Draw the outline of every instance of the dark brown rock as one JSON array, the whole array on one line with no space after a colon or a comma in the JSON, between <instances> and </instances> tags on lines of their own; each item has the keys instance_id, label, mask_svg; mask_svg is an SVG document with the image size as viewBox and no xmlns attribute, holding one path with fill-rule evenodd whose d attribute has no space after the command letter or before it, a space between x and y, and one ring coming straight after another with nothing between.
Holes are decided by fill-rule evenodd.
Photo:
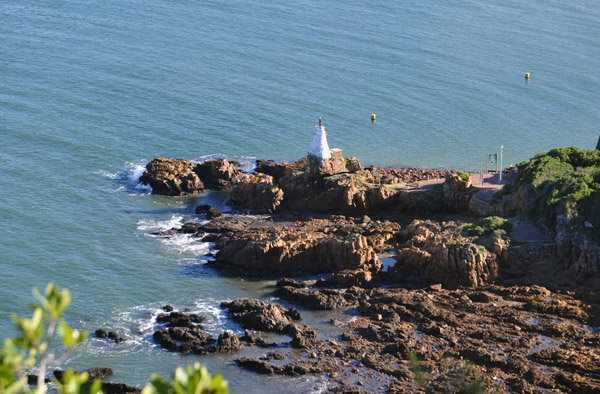
<instances>
[{"instance_id":1,"label":"dark brown rock","mask_svg":"<svg viewBox=\"0 0 600 394\"><path fill-rule=\"evenodd\" d=\"M220 159L216 160L211 160L198 164L194 169L194 171L207 188L220 190L223 189L230 188L243 173L243 171L238 167L238 163L224 159Z\"/></svg>"},{"instance_id":2,"label":"dark brown rock","mask_svg":"<svg viewBox=\"0 0 600 394\"><path fill-rule=\"evenodd\" d=\"M206 214L207 219L211 219L218 218L222 216L222 214L219 209L212 207L211 207Z\"/></svg>"},{"instance_id":3,"label":"dark brown rock","mask_svg":"<svg viewBox=\"0 0 600 394\"><path fill-rule=\"evenodd\" d=\"M296 376L310 374L315 374L332 373L340 370L341 369L335 360L329 359L313 361L303 360L292 362L282 365L273 364L263 360L249 357L243 357L235 361L237 365L243 368L248 369L261 374L280 374L292 376Z\"/></svg>"},{"instance_id":4,"label":"dark brown rock","mask_svg":"<svg viewBox=\"0 0 600 394\"><path fill-rule=\"evenodd\" d=\"M262 301L254 300L234 300L234 301L221 303L221 308L228 309L231 316L234 321L241 323L244 328L248 329L264 331L284 332L288 325L292 324L294 320L299 320L301 317L298 311L294 308L285 308L279 305L266 303Z\"/></svg>"}]
</instances>

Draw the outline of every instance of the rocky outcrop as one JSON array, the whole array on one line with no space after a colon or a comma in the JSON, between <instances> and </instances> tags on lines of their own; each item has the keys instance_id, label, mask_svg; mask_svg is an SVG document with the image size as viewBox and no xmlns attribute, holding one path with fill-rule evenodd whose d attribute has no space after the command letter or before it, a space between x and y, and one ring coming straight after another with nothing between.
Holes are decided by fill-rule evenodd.
<instances>
[{"instance_id":1,"label":"rocky outcrop","mask_svg":"<svg viewBox=\"0 0 600 394\"><path fill-rule=\"evenodd\" d=\"M218 249L215 260L206 264L216 268L233 270L256 276L303 275L318 273L335 273L342 270L334 279L340 283L361 285L370 281L373 274L380 270L381 264L377 258L377 254L390 247L387 243L401 227L395 222L372 220L366 215L361 218L349 218L339 215L316 218L288 215L265 217L253 217L237 215L218 218L205 224L195 222L185 223L180 229L161 233L164 237L176 232L196 235L206 241L215 242Z\"/></svg>"},{"instance_id":2,"label":"rocky outcrop","mask_svg":"<svg viewBox=\"0 0 600 394\"><path fill-rule=\"evenodd\" d=\"M471 240L460 235L460 227L453 222L441 223L426 221L415 220L398 234L402 240L406 240L399 247L396 257L396 263L389 271L390 277L404 278L412 276L427 281L443 284L452 287L464 286L475 287L491 283L497 278L499 269L495 254L490 252L482 246L473 244Z\"/></svg>"},{"instance_id":3,"label":"rocky outcrop","mask_svg":"<svg viewBox=\"0 0 600 394\"><path fill-rule=\"evenodd\" d=\"M503 204L491 201L487 201L479 197L479 193L475 193L472 197L469 202L468 211L480 217L497 216L504 216L504 209Z\"/></svg>"},{"instance_id":4,"label":"rocky outcrop","mask_svg":"<svg viewBox=\"0 0 600 394\"><path fill-rule=\"evenodd\" d=\"M255 172L272 176L277 184L281 178L307 171L309 165L306 157L303 158L293 163L278 163L272 160L262 160L260 159L256 161L256 165Z\"/></svg>"},{"instance_id":5,"label":"rocky outcrop","mask_svg":"<svg viewBox=\"0 0 600 394\"><path fill-rule=\"evenodd\" d=\"M310 174L314 176L328 176L343 173L355 173L362 170L360 163L356 158L351 158L345 159L341 157L332 157L330 158L321 160L314 158L308 160Z\"/></svg>"},{"instance_id":6,"label":"rocky outcrop","mask_svg":"<svg viewBox=\"0 0 600 394\"><path fill-rule=\"evenodd\" d=\"M580 231L574 230L568 226L569 219L562 217L558 217L557 234L555 238L556 250L556 254L558 258L562 263L562 268L567 269L572 276L577 280L584 280L590 277L600 277L600 246L595 242L591 236Z\"/></svg>"},{"instance_id":7,"label":"rocky outcrop","mask_svg":"<svg viewBox=\"0 0 600 394\"><path fill-rule=\"evenodd\" d=\"M273 292L274 295L300 306L315 310L330 310L356 306L359 298L358 293L352 291L348 291L340 289L314 289L300 288L289 286L281 286Z\"/></svg>"},{"instance_id":8,"label":"rocky outcrop","mask_svg":"<svg viewBox=\"0 0 600 394\"><path fill-rule=\"evenodd\" d=\"M233 184L243 173L236 162L230 162L226 159L212 160L201 163L197 165L188 160L182 159L175 159L157 158L146 164L146 170L139 180L143 184L152 186L152 193L165 195L176 196L195 194L203 191L205 187L212 189L221 189L230 188Z\"/></svg>"},{"instance_id":9,"label":"rocky outcrop","mask_svg":"<svg viewBox=\"0 0 600 394\"><path fill-rule=\"evenodd\" d=\"M300 360L284 364L283 365L271 363L263 359L248 357L243 357L235 361L237 365L243 368L262 374L274 374L294 376L313 374L333 373L340 370L341 368L333 359L310 361L312 360Z\"/></svg>"},{"instance_id":10,"label":"rocky outcrop","mask_svg":"<svg viewBox=\"0 0 600 394\"><path fill-rule=\"evenodd\" d=\"M301 316L297 309L293 308L285 308L279 305L267 303L262 301L245 299L234 300L234 301L221 303L221 308L228 310L231 317L234 321L240 323L243 328L253 330L277 332L283 333L294 321L301 320Z\"/></svg>"},{"instance_id":11,"label":"rocky outcrop","mask_svg":"<svg viewBox=\"0 0 600 394\"><path fill-rule=\"evenodd\" d=\"M338 174L328 177L315 177L308 173L286 177L280 179L280 186L284 193L284 199L282 205L289 208L307 210L319 212L332 212L362 210L387 207L385 206L394 204L387 200L394 195L393 191L380 187L376 188L367 183L371 172L358 172L354 174Z\"/></svg>"},{"instance_id":12,"label":"rocky outcrop","mask_svg":"<svg viewBox=\"0 0 600 394\"><path fill-rule=\"evenodd\" d=\"M373 248L369 246L366 238L359 234L344 236L314 232L307 232L292 228L278 228L264 229L258 228L236 233L221 241L223 248L216 254L214 262L208 263L214 267L232 269L259 276L294 275L300 275L324 273L348 269L364 268L369 270L378 271L381 265Z\"/></svg>"},{"instance_id":13,"label":"rocky outcrop","mask_svg":"<svg viewBox=\"0 0 600 394\"><path fill-rule=\"evenodd\" d=\"M125 341L124 338L120 337L116 332L112 331L107 332L105 329L101 328L95 331L96 338L97 337L103 339L108 339L113 341L118 344Z\"/></svg>"},{"instance_id":14,"label":"rocky outcrop","mask_svg":"<svg viewBox=\"0 0 600 394\"><path fill-rule=\"evenodd\" d=\"M446 170L422 169L414 168L399 168L401 169L376 167L372 166L364 168L372 173L378 172L382 184L412 183L445 178L450 172Z\"/></svg>"},{"instance_id":15,"label":"rocky outcrop","mask_svg":"<svg viewBox=\"0 0 600 394\"><path fill-rule=\"evenodd\" d=\"M215 160L211 160L198 164L194 169L194 171L207 188L219 190L230 188L244 172L238 167L239 163L222 159Z\"/></svg>"},{"instance_id":16,"label":"rocky outcrop","mask_svg":"<svg viewBox=\"0 0 600 394\"><path fill-rule=\"evenodd\" d=\"M474 194L477 193L478 189L472 186L470 176L467 180L463 180L457 173L451 173L446 178L443 186L443 190L445 201L445 209L450 212L464 212L468 211L471 200Z\"/></svg>"},{"instance_id":17,"label":"rocky outcrop","mask_svg":"<svg viewBox=\"0 0 600 394\"><path fill-rule=\"evenodd\" d=\"M160 194L174 196L178 196L198 193L204 190L204 186L197 174L194 171L195 166L192 162L182 159L175 159L157 158L147 164L146 170L139 180L143 184L152 186L152 194Z\"/></svg>"},{"instance_id":18,"label":"rocky outcrop","mask_svg":"<svg viewBox=\"0 0 600 394\"><path fill-rule=\"evenodd\" d=\"M277 210L283 199L283 191L275 185L272 176L258 173L259 174L249 174L243 177L234 185L230 198L230 204L235 208L241 210L249 210L253 213L258 214L271 213Z\"/></svg>"}]
</instances>

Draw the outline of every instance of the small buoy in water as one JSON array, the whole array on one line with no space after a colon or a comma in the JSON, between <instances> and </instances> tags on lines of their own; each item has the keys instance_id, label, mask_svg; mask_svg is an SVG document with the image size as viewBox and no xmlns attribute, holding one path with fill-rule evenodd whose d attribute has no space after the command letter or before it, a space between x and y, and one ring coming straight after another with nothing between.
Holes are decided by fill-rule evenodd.
<instances>
[{"instance_id":1,"label":"small buoy in water","mask_svg":"<svg viewBox=\"0 0 600 394\"><path fill-rule=\"evenodd\" d=\"M374 121L376 120L376 115L377 114L373 113L371 115L371 120Z\"/></svg>"},{"instance_id":2,"label":"small buoy in water","mask_svg":"<svg viewBox=\"0 0 600 394\"><path fill-rule=\"evenodd\" d=\"M525 79L528 80L530 79L530 74L531 73L527 72L525 74Z\"/></svg>"}]
</instances>

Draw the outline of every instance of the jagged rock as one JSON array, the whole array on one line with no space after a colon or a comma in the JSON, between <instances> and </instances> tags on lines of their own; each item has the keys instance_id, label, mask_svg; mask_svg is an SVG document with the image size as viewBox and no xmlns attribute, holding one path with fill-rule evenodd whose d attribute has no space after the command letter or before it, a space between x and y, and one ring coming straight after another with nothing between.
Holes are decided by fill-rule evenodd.
<instances>
[{"instance_id":1,"label":"jagged rock","mask_svg":"<svg viewBox=\"0 0 600 394\"><path fill-rule=\"evenodd\" d=\"M460 227L450 222L444 228L435 222L414 220L411 224L402 230L399 235L401 239L406 240L403 246L399 249L395 258L397 263L389 269L389 276L398 278L411 276L452 287L463 286L475 287L494 282L498 274L499 269L496 259L496 255L488 251L485 247L472 244L470 239L465 238L460 235Z\"/></svg>"},{"instance_id":2,"label":"jagged rock","mask_svg":"<svg viewBox=\"0 0 600 394\"><path fill-rule=\"evenodd\" d=\"M251 345L255 345L261 347L273 347L278 346L278 344L273 342L269 342L259 335L248 330L245 330L245 332L244 336L240 337L240 340L247 343Z\"/></svg>"},{"instance_id":3,"label":"jagged rock","mask_svg":"<svg viewBox=\"0 0 600 394\"><path fill-rule=\"evenodd\" d=\"M285 308L279 305L266 303L262 301L254 300L243 300L239 299L231 302L222 302L220 307L228 310L233 320L241 324L246 329L265 331L284 332L289 325L295 320L301 320L299 312L294 308Z\"/></svg>"},{"instance_id":4,"label":"jagged rock","mask_svg":"<svg viewBox=\"0 0 600 394\"><path fill-rule=\"evenodd\" d=\"M293 339L290 343L292 348L311 349L316 347L318 343L316 332L307 325L299 324L293 323L295 324L290 324L286 327L285 332L288 335Z\"/></svg>"},{"instance_id":5,"label":"jagged rock","mask_svg":"<svg viewBox=\"0 0 600 394\"><path fill-rule=\"evenodd\" d=\"M207 264L215 267L239 270L255 275L267 276L297 274L312 274L360 268L376 271L380 271L381 263L377 258L376 252L369 246L365 237L359 234L355 234L343 237L332 234L302 231L297 229L277 228L258 228L243 232L235 233L225 241L223 247L215 257L215 261Z\"/></svg>"},{"instance_id":6,"label":"jagged rock","mask_svg":"<svg viewBox=\"0 0 600 394\"><path fill-rule=\"evenodd\" d=\"M152 194L159 194L175 196L200 193L204 189L204 185L194 171L194 164L188 160L180 159L176 159L156 158L147 164L146 170L139 180L143 184L152 186Z\"/></svg>"},{"instance_id":7,"label":"jagged rock","mask_svg":"<svg viewBox=\"0 0 600 394\"><path fill-rule=\"evenodd\" d=\"M372 166L364 169L372 172L378 172L381 178L381 182L385 184L408 183L415 183L421 181L425 181L444 178L450 173L446 170L425 169L413 168L402 168L398 169L392 168L387 168L373 167Z\"/></svg>"},{"instance_id":8,"label":"jagged rock","mask_svg":"<svg viewBox=\"0 0 600 394\"><path fill-rule=\"evenodd\" d=\"M255 172L265 174L270 176L274 178L277 183L281 177L292 175L295 172L299 171L303 171L307 169L308 163L305 157L304 159L297 162L291 164L285 163L278 163L272 160L256 160L256 165Z\"/></svg>"},{"instance_id":9,"label":"jagged rock","mask_svg":"<svg viewBox=\"0 0 600 394\"><path fill-rule=\"evenodd\" d=\"M198 231L209 233L229 233L240 232L248 229L260 220L255 217L251 217L238 215L236 216L219 217L206 224L202 225L198 228Z\"/></svg>"},{"instance_id":10,"label":"jagged rock","mask_svg":"<svg viewBox=\"0 0 600 394\"><path fill-rule=\"evenodd\" d=\"M114 341L116 343L120 343L124 341L124 338L120 337L119 337L117 333L112 331L107 332L105 329L100 328L95 331L95 335L99 338L104 339L110 339Z\"/></svg>"},{"instance_id":11,"label":"jagged rock","mask_svg":"<svg viewBox=\"0 0 600 394\"><path fill-rule=\"evenodd\" d=\"M244 173L238 166L237 162L231 162L225 159L220 159L216 160L211 160L198 164L194 169L195 173L199 176L200 180L204 183L207 188L220 190L223 189L230 188L240 176Z\"/></svg>"},{"instance_id":12,"label":"jagged rock","mask_svg":"<svg viewBox=\"0 0 600 394\"><path fill-rule=\"evenodd\" d=\"M478 192L478 188L471 187L471 178L465 181L457 173L451 173L446 178L443 187L443 193L445 200L445 206L447 211L452 212L464 212L468 211L471 200L474 194Z\"/></svg>"},{"instance_id":13,"label":"jagged rock","mask_svg":"<svg viewBox=\"0 0 600 394\"><path fill-rule=\"evenodd\" d=\"M351 286L364 286L370 282L373 278L373 274L371 271L363 269L357 269L353 270L344 270L337 272L332 273L331 277L323 280L319 280L317 284L319 287L330 286L353 287Z\"/></svg>"},{"instance_id":14,"label":"jagged rock","mask_svg":"<svg viewBox=\"0 0 600 394\"><path fill-rule=\"evenodd\" d=\"M177 350L184 353L194 352L198 349L215 342L214 338L209 334L203 331L202 327L171 327L158 330L153 335L154 340L164 348L173 351Z\"/></svg>"},{"instance_id":15,"label":"jagged rock","mask_svg":"<svg viewBox=\"0 0 600 394\"><path fill-rule=\"evenodd\" d=\"M358 301L358 297L352 292L334 289L305 289L286 286L282 286L275 290L273 294L297 305L311 309L322 310L329 310L352 306L356 305Z\"/></svg>"},{"instance_id":16,"label":"jagged rock","mask_svg":"<svg viewBox=\"0 0 600 394\"><path fill-rule=\"evenodd\" d=\"M326 159L309 161L310 171L311 174L317 176L325 176L348 172L349 173L355 173L362 170L360 163L356 158L345 159L340 157L334 157Z\"/></svg>"},{"instance_id":17,"label":"jagged rock","mask_svg":"<svg viewBox=\"0 0 600 394\"><path fill-rule=\"evenodd\" d=\"M331 359L317 360L318 361L301 360L281 365L273 364L261 359L245 357L236 360L237 365L243 368L248 369L261 374L280 374L292 376L296 376L310 374L308 373L314 374L331 373L339 371L341 368L335 360Z\"/></svg>"},{"instance_id":18,"label":"jagged rock","mask_svg":"<svg viewBox=\"0 0 600 394\"><path fill-rule=\"evenodd\" d=\"M219 335L216 346L194 346L193 352L198 355L216 354L231 353L235 353L243 348L243 344L241 343L239 338L229 331L225 331Z\"/></svg>"},{"instance_id":19,"label":"jagged rock","mask_svg":"<svg viewBox=\"0 0 600 394\"><path fill-rule=\"evenodd\" d=\"M182 225L177 231L179 233L190 234L201 233L201 230L203 226L201 223L193 222L187 222Z\"/></svg>"},{"instance_id":20,"label":"jagged rock","mask_svg":"<svg viewBox=\"0 0 600 394\"><path fill-rule=\"evenodd\" d=\"M234 208L242 210L247 209L256 214L275 212L282 202L284 194L282 190L274 184L272 176L258 173L256 174L248 174L240 179L234 186L230 198L230 203Z\"/></svg>"},{"instance_id":21,"label":"jagged rock","mask_svg":"<svg viewBox=\"0 0 600 394\"><path fill-rule=\"evenodd\" d=\"M176 311L168 313L159 313L156 318L157 322L168 323L167 327L157 331L152 335L155 341L164 348L172 351L176 350L183 353L195 352L205 346L215 342L214 338L209 334L205 332L200 324L205 319L204 316Z\"/></svg>"},{"instance_id":22,"label":"jagged rock","mask_svg":"<svg viewBox=\"0 0 600 394\"><path fill-rule=\"evenodd\" d=\"M201 315L185 313L177 311L165 314L163 313L158 314L156 320L159 322L165 322L169 323L168 327L195 327L197 323L202 323L205 319L205 317Z\"/></svg>"}]
</instances>

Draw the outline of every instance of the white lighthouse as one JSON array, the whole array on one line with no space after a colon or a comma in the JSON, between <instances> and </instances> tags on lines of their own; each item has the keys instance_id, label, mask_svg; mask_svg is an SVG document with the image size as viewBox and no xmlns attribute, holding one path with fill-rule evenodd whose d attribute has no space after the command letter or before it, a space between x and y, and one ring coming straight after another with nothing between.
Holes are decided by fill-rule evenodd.
<instances>
[{"instance_id":1,"label":"white lighthouse","mask_svg":"<svg viewBox=\"0 0 600 394\"><path fill-rule=\"evenodd\" d=\"M322 123L322 118L319 118L319 124L316 126L316 130L308 151L308 157L311 158L311 156L319 160L327 159L331 158L331 153L327 141L325 129Z\"/></svg>"}]
</instances>

